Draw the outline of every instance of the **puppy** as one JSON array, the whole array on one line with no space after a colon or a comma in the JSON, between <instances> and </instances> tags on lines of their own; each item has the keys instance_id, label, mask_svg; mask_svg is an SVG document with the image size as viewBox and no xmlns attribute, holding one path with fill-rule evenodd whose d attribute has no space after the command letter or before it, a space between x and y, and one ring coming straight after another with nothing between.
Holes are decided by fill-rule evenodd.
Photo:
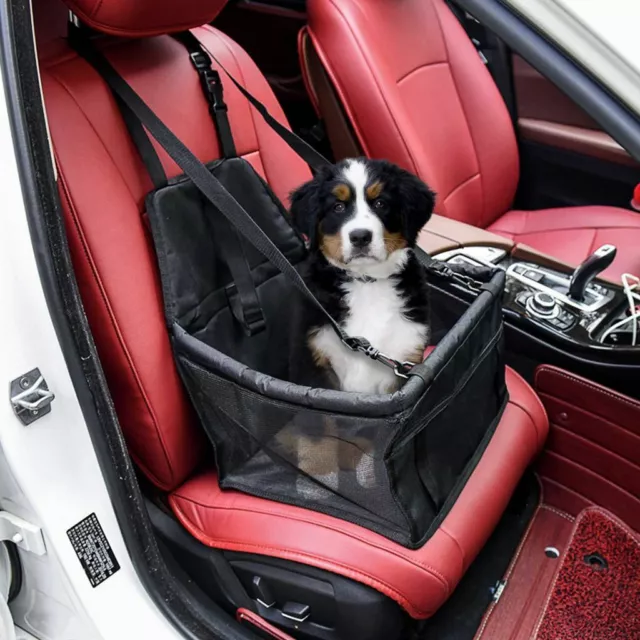
<instances>
[{"instance_id":1,"label":"puppy","mask_svg":"<svg viewBox=\"0 0 640 640\"><path fill-rule=\"evenodd\" d=\"M422 269L413 251L418 234L430 217L434 207L435 195L420 179L385 160L348 159L319 172L314 178L291 194L291 214L294 224L308 240L311 254L308 282L317 299L350 337L365 337L380 352L398 361L421 362L429 335L426 285ZM334 387L345 391L383 394L395 391L402 381L391 368L345 346L323 316L319 313L309 321L308 344L315 363L329 374Z\"/></svg>"}]
</instances>

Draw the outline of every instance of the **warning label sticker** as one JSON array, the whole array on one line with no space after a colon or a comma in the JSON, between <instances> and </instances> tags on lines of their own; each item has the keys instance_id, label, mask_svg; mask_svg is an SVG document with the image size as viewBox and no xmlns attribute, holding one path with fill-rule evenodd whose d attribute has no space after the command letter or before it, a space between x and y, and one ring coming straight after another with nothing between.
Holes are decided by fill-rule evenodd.
<instances>
[{"instance_id":1,"label":"warning label sticker","mask_svg":"<svg viewBox=\"0 0 640 640\"><path fill-rule=\"evenodd\" d=\"M92 586L96 587L117 572L120 568L118 563L95 513L93 513L67 531L69 539L77 555Z\"/></svg>"}]
</instances>

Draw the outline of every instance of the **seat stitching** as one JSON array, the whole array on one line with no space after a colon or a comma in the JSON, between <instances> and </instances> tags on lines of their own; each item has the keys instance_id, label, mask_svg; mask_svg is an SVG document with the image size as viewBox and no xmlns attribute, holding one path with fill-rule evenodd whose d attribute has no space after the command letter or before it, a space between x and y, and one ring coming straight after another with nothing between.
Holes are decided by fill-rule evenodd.
<instances>
[{"instance_id":1,"label":"seat stitching","mask_svg":"<svg viewBox=\"0 0 640 640\"><path fill-rule=\"evenodd\" d=\"M588 250L587 255L591 255L593 252L594 245L597 238L597 230L595 227L593 230L593 236Z\"/></svg>"},{"instance_id":2,"label":"seat stitching","mask_svg":"<svg viewBox=\"0 0 640 640\"><path fill-rule=\"evenodd\" d=\"M549 511L560 517L567 520L572 523L575 521L575 516L573 516L568 513L550 505L542 503L540 506L540 509L544 509Z\"/></svg>"},{"instance_id":3,"label":"seat stitching","mask_svg":"<svg viewBox=\"0 0 640 640\"><path fill-rule=\"evenodd\" d=\"M510 395L509 402L520 408L522 410L529 416L534 426L537 436L537 440L540 446L543 442L540 441L541 434L536 420L526 407L526 404L521 404L517 402ZM530 395L541 411L544 419L548 425L549 419L546 408L537 393L533 392ZM510 369L510 373L517 379L518 379L530 389L530 387L524 379L517 371Z\"/></svg>"},{"instance_id":4,"label":"seat stitching","mask_svg":"<svg viewBox=\"0 0 640 640\"><path fill-rule=\"evenodd\" d=\"M352 35L352 41L357 47L365 63L369 70L369 74L375 84L381 99L387 108L387 113L397 132L398 138L401 142L414 167L413 171L416 175L420 175L419 167L413 154L400 130L399 126L392 111L389 107L386 97L380 86L377 76L376 76L368 58L363 50L360 42L346 17L337 4L333 0L329 0L338 14L342 17L343 22ZM358 5L359 10L363 13L361 7Z\"/></svg>"},{"instance_id":5,"label":"seat stitching","mask_svg":"<svg viewBox=\"0 0 640 640\"><path fill-rule=\"evenodd\" d=\"M409 563L426 570L439 577L449 592L450 588L448 579L435 568L418 560L403 555L394 550L366 539L352 532L347 531L341 525L341 521L336 518L338 526L334 527L330 527L325 524L311 521L307 519L284 513L280 511L271 509L270 510L252 509L234 506L229 507L225 506L203 504L198 501L175 492L172 496L172 505L175 499L183 500L192 504L208 510L219 511L243 512L251 514L257 514L282 518L299 522L334 531L374 548L391 554ZM204 527L202 529L204 533Z\"/></svg>"},{"instance_id":6,"label":"seat stitching","mask_svg":"<svg viewBox=\"0 0 640 640\"><path fill-rule=\"evenodd\" d=\"M330 560L309 552L297 551L290 550L283 547L276 547L213 537L201 531L200 534L207 540L208 546L217 548L227 546L236 547L240 546L245 549L249 547L263 552L267 551L275 554L284 553L293 558L312 559L327 564L342 568L348 575L357 576L360 581L373 586L377 584L383 586L385 590L395 595L394 599L406 608L411 609L421 615L425 616L429 613L416 605L394 587L385 581L364 571L344 564L338 561ZM172 501L172 505L186 527L192 529L193 536L195 529L181 507ZM444 584L446 595L448 596L450 592L448 584ZM440 577L429 570L427 571L436 577Z\"/></svg>"},{"instance_id":7,"label":"seat stitching","mask_svg":"<svg viewBox=\"0 0 640 640\"><path fill-rule=\"evenodd\" d=\"M167 451L162 432L159 428L157 418L142 384L116 319L86 239L78 213L69 192L64 172L59 159L54 150L54 155L59 177L59 184L70 211L73 223L80 237L84 255L89 265L102 300L121 348L150 416L161 445L163 455L172 478L174 478L174 472ZM156 474L151 474L159 486L169 486L165 483L157 481Z\"/></svg>"},{"instance_id":8,"label":"seat stitching","mask_svg":"<svg viewBox=\"0 0 640 640\"><path fill-rule=\"evenodd\" d=\"M112 156L108 147L105 141L94 125L92 121L66 83L58 76L56 72L50 70L50 77L59 84L74 103L100 142L103 148L122 180L133 201L136 205L139 214L142 214L139 204L132 191L121 168ZM127 138L129 138L127 133Z\"/></svg>"},{"instance_id":9,"label":"seat stitching","mask_svg":"<svg viewBox=\"0 0 640 640\"><path fill-rule=\"evenodd\" d=\"M550 229L543 229L532 231L523 231L517 232L505 229L504 232L516 235L533 235L543 233L551 233L565 231L576 231L585 230L597 231L620 230L631 230L640 231L640 226L619 226L603 227L581 226L570 226L566 227L561 227ZM500 219L490 226L490 229L499 230L502 219ZM524 211L525 215L536 212Z\"/></svg>"},{"instance_id":10,"label":"seat stitching","mask_svg":"<svg viewBox=\"0 0 640 640\"><path fill-rule=\"evenodd\" d=\"M461 98L461 93L458 86L450 56L448 43L444 31L439 13L436 7L435 13L439 28L447 54L447 58L452 80L456 90L456 96L461 109L464 115L465 123L474 150L480 185L482 207L481 208L481 224L478 226L484 226L485 208L485 195L481 171L481 166L476 143L463 102Z\"/></svg>"},{"instance_id":11,"label":"seat stitching","mask_svg":"<svg viewBox=\"0 0 640 640\"><path fill-rule=\"evenodd\" d=\"M445 60L446 61L438 61L421 64L402 75L396 82L398 86L409 77L419 70L426 68L443 65L447 65L449 63Z\"/></svg>"},{"instance_id":12,"label":"seat stitching","mask_svg":"<svg viewBox=\"0 0 640 640\"><path fill-rule=\"evenodd\" d=\"M453 196L455 192L456 192L463 187L476 178L480 177L480 173L476 173L470 177L465 179L458 185L450 191L448 195L443 199L443 204L447 202L447 200Z\"/></svg>"}]
</instances>

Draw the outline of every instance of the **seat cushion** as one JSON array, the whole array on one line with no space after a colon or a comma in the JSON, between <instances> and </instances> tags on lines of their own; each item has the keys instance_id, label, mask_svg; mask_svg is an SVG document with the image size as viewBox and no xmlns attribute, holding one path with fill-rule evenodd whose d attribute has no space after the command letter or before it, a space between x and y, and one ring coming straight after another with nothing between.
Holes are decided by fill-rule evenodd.
<instances>
[{"instance_id":1,"label":"seat cushion","mask_svg":"<svg viewBox=\"0 0 640 640\"><path fill-rule=\"evenodd\" d=\"M602 274L615 281L619 281L622 274L626 272L640 276L640 214L621 208L602 206L583 206L529 211L511 210L489 226L489 230L504 236L514 241L526 244L542 252L577 266L596 249L603 244L613 244L619 249L613 264Z\"/></svg>"},{"instance_id":2,"label":"seat cushion","mask_svg":"<svg viewBox=\"0 0 640 640\"><path fill-rule=\"evenodd\" d=\"M419 550L410 550L364 528L320 513L247 495L231 490L221 491L214 471L205 472L187 482L170 496L170 503L178 519L198 540L211 547L288 559L337 573L375 588L397 602L414 618L421 619L431 616L448 597L495 527L527 465L541 448L547 435L548 423L544 408L527 383L514 371L507 369L507 383L510 399L492 440L455 504L434 535Z\"/></svg>"},{"instance_id":3,"label":"seat cushion","mask_svg":"<svg viewBox=\"0 0 640 640\"><path fill-rule=\"evenodd\" d=\"M41 48L42 84L58 174L58 182L72 258L84 305L127 444L136 462L156 486L169 491L182 484L209 449L196 421L177 372L165 322L156 258L145 219L145 195L154 187L129 136L113 96L98 74L60 39ZM205 163L220 157L218 139L198 77L185 48L168 35L140 40L105 40L105 53L116 68L166 124ZM266 179L278 197L285 203L290 191L310 177L309 168L256 113L232 83L224 79L225 97L238 153ZM234 42L210 26L193 31L203 43L282 123L287 122L266 80L248 55ZM162 163L169 178L181 173L176 164L156 145Z\"/></svg>"}]
</instances>

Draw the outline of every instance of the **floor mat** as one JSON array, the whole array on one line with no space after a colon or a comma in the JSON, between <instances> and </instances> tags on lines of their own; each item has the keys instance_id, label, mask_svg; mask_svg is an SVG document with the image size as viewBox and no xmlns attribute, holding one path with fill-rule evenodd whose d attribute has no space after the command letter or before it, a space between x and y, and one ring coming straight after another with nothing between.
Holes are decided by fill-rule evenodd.
<instances>
[{"instance_id":1,"label":"floor mat","mask_svg":"<svg viewBox=\"0 0 640 640\"><path fill-rule=\"evenodd\" d=\"M523 477L497 527L450 597L434 616L423 623L415 636L421 640L472 640L493 597L493 589L504 574L535 512L540 500L539 484L533 473L527 472Z\"/></svg>"},{"instance_id":2,"label":"floor mat","mask_svg":"<svg viewBox=\"0 0 640 640\"><path fill-rule=\"evenodd\" d=\"M535 637L539 640L630 640L640 638L640 541L632 531L606 511L596 507L584 510L577 519L572 538L553 585Z\"/></svg>"},{"instance_id":3,"label":"floor mat","mask_svg":"<svg viewBox=\"0 0 640 640\"><path fill-rule=\"evenodd\" d=\"M531 640L532 634L538 623L552 584L558 569L561 565L561 558L568 547L576 519L547 505L541 504L505 576L506 586L499 601L490 606L475 640ZM555 557L553 549L559 553L561 557Z\"/></svg>"}]
</instances>

